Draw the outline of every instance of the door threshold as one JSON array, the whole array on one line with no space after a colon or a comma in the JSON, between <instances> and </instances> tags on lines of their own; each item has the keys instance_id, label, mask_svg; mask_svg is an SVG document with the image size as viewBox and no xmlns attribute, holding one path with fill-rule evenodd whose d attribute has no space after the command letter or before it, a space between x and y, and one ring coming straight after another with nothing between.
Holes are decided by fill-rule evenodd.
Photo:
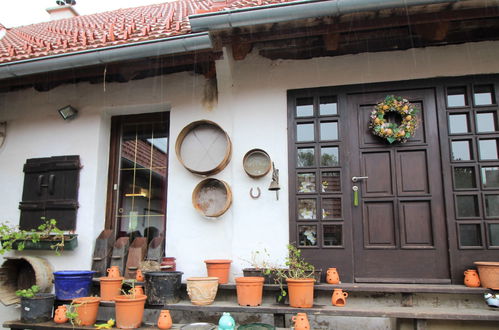
<instances>
[{"instance_id":1,"label":"door threshold","mask_svg":"<svg viewBox=\"0 0 499 330\"><path fill-rule=\"evenodd\" d=\"M451 284L451 280L449 279L414 278L390 278L368 277L355 277L355 283L382 283L405 284Z\"/></svg>"},{"instance_id":2,"label":"door threshold","mask_svg":"<svg viewBox=\"0 0 499 330\"><path fill-rule=\"evenodd\" d=\"M471 288L461 284L427 284L429 283L422 284L394 283L341 283L336 285L326 284L318 284L314 286L315 290L324 291L330 291L335 288L340 288L347 291L366 292L397 293L424 293L469 294L481 294L490 292L490 289L478 287L476 288Z\"/></svg>"}]
</instances>

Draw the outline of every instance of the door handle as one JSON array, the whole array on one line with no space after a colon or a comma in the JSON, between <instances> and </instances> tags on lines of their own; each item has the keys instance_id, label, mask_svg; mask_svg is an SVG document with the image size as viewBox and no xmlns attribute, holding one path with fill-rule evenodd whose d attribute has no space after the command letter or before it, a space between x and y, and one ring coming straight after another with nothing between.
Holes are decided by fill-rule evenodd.
<instances>
[{"instance_id":1,"label":"door handle","mask_svg":"<svg viewBox=\"0 0 499 330\"><path fill-rule=\"evenodd\" d=\"M351 180L355 183L359 181L359 180L363 180L368 179L368 176L353 176Z\"/></svg>"},{"instance_id":2,"label":"door handle","mask_svg":"<svg viewBox=\"0 0 499 330\"><path fill-rule=\"evenodd\" d=\"M56 175L53 174L49 175L49 177L48 190L51 195L54 193L54 188L55 176Z\"/></svg>"}]
</instances>

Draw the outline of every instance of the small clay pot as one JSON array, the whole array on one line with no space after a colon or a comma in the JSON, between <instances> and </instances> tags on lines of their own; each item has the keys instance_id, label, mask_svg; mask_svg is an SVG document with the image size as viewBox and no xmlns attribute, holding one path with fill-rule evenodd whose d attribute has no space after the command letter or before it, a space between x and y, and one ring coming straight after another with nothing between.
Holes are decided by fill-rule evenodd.
<instances>
[{"instance_id":1,"label":"small clay pot","mask_svg":"<svg viewBox=\"0 0 499 330\"><path fill-rule=\"evenodd\" d=\"M340 281L338 272L337 272L336 268L329 268L327 271L326 281L330 284L339 284Z\"/></svg>"},{"instance_id":2,"label":"small clay pot","mask_svg":"<svg viewBox=\"0 0 499 330\"><path fill-rule=\"evenodd\" d=\"M308 318L306 313L297 313L297 315L292 317L292 321L294 322L294 329L297 330L310 330L310 326Z\"/></svg>"},{"instance_id":3,"label":"small clay pot","mask_svg":"<svg viewBox=\"0 0 499 330\"><path fill-rule=\"evenodd\" d=\"M112 266L109 268L107 268L107 277L112 278L119 278L121 276L120 271L118 266Z\"/></svg>"},{"instance_id":4,"label":"small clay pot","mask_svg":"<svg viewBox=\"0 0 499 330\"><path fill-rule=\"evenodd\" d=\"M143 282L144 280L145 279L143 274L141 270L139 269L137 269L136 273L136 277L135 279L140 282Z\"/></svg>"},{"instance_id":5,"label":"small clay pot","mask_svg":"<svg viewBox=\"0 0 499 330\"><path fill-rule=\"evenodd\" d=\"M158 320L157 325L159 329L170 329L172 326L172 319L169 310L161 310Z\"/></svg>"},{"instance_id":6,"label":"small clay pot","mask_svg":"<svg viewBox=\"0 0 499 330\"><path fill-rule=\"evenodd\" d=\"M464 278L464 282L465 286L470 287L479 287L481 283L480 282L479 276L476 270L470 269L469 269L464 272L465 277Z\"/></svg>"},{"instance_id":7,"label":"small clay pot","mask_svg":"<svg viewBox=\"0 0 499 330\"><path fill-rule=\"evenodd\" d=\"M345 306L346 302L346 298L348 297L348 293L347 292L343 292L342 289L334 289L332 297L332 305L335 306L341 307Z\"/></svg>"},{"instance_id":8,"label":"small clay pot","mask_svg":"<svg viewBox=\"0 0 499 330\"><path fill-rule=\"evenodd\" d=\"M68 318L66 315L67 309L66 305L60 305L62 306L58 306L54 313L54 319L53 317L54 322L60 324L68 322L69 319Z\"/></svg>"}]
</instances>

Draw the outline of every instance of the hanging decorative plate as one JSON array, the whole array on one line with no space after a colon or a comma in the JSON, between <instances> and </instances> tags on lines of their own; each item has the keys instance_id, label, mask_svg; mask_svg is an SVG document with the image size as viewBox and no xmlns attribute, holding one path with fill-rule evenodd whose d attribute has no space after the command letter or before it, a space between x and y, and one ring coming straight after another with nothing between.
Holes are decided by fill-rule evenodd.
<instances>
[{"instance_id":1,"label":"hanging decorative plate","mask_svg":"<svg viewBox=\"0 0 499 330\"><path fill-rule=\"evenodd\" d=\"M212 175L217 173L224 169L230 160L232 147L230 139L226 132L218 125L211 121L205 120L202 120L191 123L182 129L177 138L175 148L177 157L184 167L191 172L200 175Z\"/></svg>"},{"instance_id":2,"label":"hanging decorative plate","mask_svg":"<svg viewBox=\"0 0 499 330\"><path fill-rule=\"evenodd\" d=\"M269 156L264 150L258 149L252 149L246 153L243 159L243 166L245 171L249 176L253 178L257 178L261 177L265 175L270 171L271 167L271 161Z\"/></svg>"},{"instance_id":3,"label":"hanging decorative plate","mask_svg":"<svg viewBox=\"0 0 499 330\"><path fill-rule=\"evenodd\" d=\"M397 141L403 143L412 136L414 135L418 123L418 119L416 115L417 111L409 101L398 96L388 95L383 102L381 102L376 105L371 113L371 118L369 126L372 130L373 134L385 139L390 143ZM394 120L386 118L391 115ZM395 118L390 114L394 113L396 117Z\"/></svg>"},{"instance_id":4,"label":"hanging decorative plate","mask_svg":"<svg viewBox=\"0 0 499 330\"><path fill-rule=\"evenodd\" d=\"M192 203L196 210L206 217L218 217L224 214L230 206L232 201L232 194L229 185L224 181L212 178L207 178L199 183L195 188L192 195Z\"/></svg>"}]
</instances>

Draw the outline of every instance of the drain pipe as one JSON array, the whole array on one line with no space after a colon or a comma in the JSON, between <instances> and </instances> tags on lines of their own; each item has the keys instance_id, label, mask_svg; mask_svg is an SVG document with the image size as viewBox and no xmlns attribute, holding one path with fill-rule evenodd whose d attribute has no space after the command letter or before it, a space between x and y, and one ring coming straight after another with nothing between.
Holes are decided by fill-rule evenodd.
<instances>
[{"instance_id":1,"label":"drain pipe","mask_svg":"<svg viewBox=\"0 0 499 330\"><path fill-rule=\"evenodd\" d=\"M208 33L204 32L180 36L120 45L71 53L24 60L11 63L0 64L0 79L12 78L45 72L56 71L74 68L79 68L87 66L111 63L121 61L148 57L152 57L201 50L212 49L212 43Z\"/></svg>"},{"instance_id":2,"label":"drain pipe","mask_svg":"<svg viewBox=\"0 0 499 330\"><path fill-rule=\"evenodd\" d=\"M245 8L218 12L201 14L189 16L192 31L196 32L209 30L226 29L260 24L275 23L303 19L330 16L338 16L351 13L405 7L443 3L454 3L463 0L386 0L382 1L376 0L329 0L327 1L298 1L287 3L249 8Z\"/></svg>"}]
</instances>

